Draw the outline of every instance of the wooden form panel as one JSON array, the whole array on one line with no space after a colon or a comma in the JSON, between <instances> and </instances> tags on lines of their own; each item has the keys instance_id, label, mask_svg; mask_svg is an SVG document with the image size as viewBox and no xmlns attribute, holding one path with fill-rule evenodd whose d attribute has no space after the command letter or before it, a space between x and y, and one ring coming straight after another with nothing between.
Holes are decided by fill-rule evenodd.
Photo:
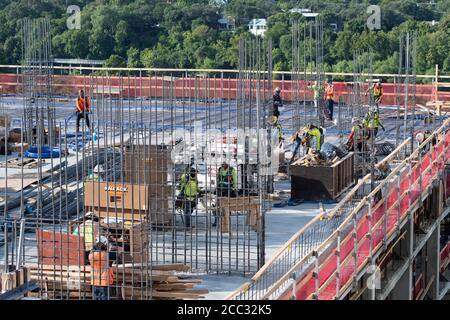
<instances>
[{"instance_id":1,"label":"wooden form panel","mask_svg":"<svg viewBox=\"0 0 450 320\"><path fill-rule=\"evenodd\" d=\"M85 254L85 246L84 237L76 235L72 235L64 233L43 230L41 229L37 229L38 262L42 264L59 265L65 266L68 265L86 265Z\"/></svg>"}]
</instances>

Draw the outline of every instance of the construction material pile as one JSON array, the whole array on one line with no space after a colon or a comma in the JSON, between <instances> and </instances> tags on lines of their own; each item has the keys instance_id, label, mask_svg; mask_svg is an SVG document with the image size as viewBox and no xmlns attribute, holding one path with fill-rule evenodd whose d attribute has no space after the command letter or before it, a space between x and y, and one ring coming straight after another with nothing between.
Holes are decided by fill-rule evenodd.
<instances>
[{"instance_id":1,"label":"construction material pile","mask_svg":"<svg viewBox=\"0 0 450 320\"><path fill-rule=\"evenodd\" d=\"M45 168L42 172L41 177L36 173L27 173L24 183L20 174L16 176L12 175L8 178L8 186L5 182L0 187L17 191L19 195L23 184L23 198L27 199L24 204L25 212L26 217L32 217L37 215L38 211L42 218L47 218L52 219L55 213L54 210L56 200L61 204L60 211L66 213L69 217L74 216L77 212L77 198L82 192L82 185L78 182L88 175L88 167L94 167L98 164L112 167L121 168L119 153L112 150L106 150L94 155L87 155L82 163L67 165L66 160L52 167ZM8 160L8 166L15 168L22 166L26 169L39 167L39 163L34 159L17 159ZM1 201L0 206L0 210L4 212L6 204L9 213L19 210L21 206L21 197L17 196L6 203ZM120 169L115 172L112 171L107 174L106 178L111 180L116 179L120 176ZM0 166L5 167L5 161ZM39 182L42 187L42 192L39 187ZM40 198L40 204L36 201ZM59 199L64 199L61 203ZM41 196L37 196L41 192Z\"/></svg>"},{"instance_id":2,"label":"construction material pile","mask_svg":"<svg viewBox=\"0 0 450 320\"><path fill-rule=\"evenodd\" d=\"M320 152L314 152L310 151L306 156L300 159L293 164L300 165L308 167L309 166L330 166L338 162L348 154L345 151L338 147L330 143L324 143L321 148Z\"/></svg>"},{"instance_id":3,"label":"construction material pile","mask_svg":"<svg viewBox=\"0 0 450 320\"><path fill-rule=\"evenodd\" d=\"M190 267L183 264L173 264L149 266L145 264L120 264L112 266L113 272L115 276L115 284L110 286L112 300L148 300L152 299L167 300L199 299L204 298L204 294L208 293L208 290L192 290L197 284L201 283L201 279L196 279L186 273L190 271ZM33 296L45 299L92 299L91 272L91 267L88 265L79 267L77 266L61 266L31 264L27 266L30 268L31 279L35 280L39 283L40 291L32 293Z\"/></svg>"}]
</instances>

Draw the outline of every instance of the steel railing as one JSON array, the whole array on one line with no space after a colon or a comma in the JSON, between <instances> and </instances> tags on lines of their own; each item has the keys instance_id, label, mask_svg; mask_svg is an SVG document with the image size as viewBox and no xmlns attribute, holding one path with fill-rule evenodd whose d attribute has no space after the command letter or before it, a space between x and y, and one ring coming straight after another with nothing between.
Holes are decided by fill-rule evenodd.
<instances>
[{"instance_id":1,"label":"steel railing","mask_svg":"<svg viewBox=\"0 0 450 320\"><path fill-rule=\"evenodd\" d=\"M370 174L368 174L357 183L351 190L329 213L323 212L314 218L281 247L271 259L253 276L251 280L243 285L236 291L229 295L226 299L247 300L257 300L266 297L268 293L273 293L274 286L273 285L282 281L285 286L289 279L285 279L286 274L290 274L292 267L303 261L310 261L313 253L324 241L330 237L333 233L356 207L365 196L369 194L371 190L370 179ZM377 168L384 167L385 164L404 159L409 153L411 142L408 138L390 154L376 165Z\"/></svg>"},{"instance_id":2,"label":"steel railing","mask_svg":"<svg viewBox=\"0 0 450 320\"><path fill-rule=\"evenodd\" d=\"M315 249L292 266L292 268L267 290L261 298L302 299L328 299L339 298L349 287L357 277L359 271L366 267L370 258L388 244L389 240L406 220L408 214L412 212L417 203L421 202L429 189L437 179L441 178L449 155L450 133L446 133L449 123L448 119L444 124L416 149L409 157L404 160L369 194L346 217L343 223L324 241Z\"/></svg>"}]
</instances>

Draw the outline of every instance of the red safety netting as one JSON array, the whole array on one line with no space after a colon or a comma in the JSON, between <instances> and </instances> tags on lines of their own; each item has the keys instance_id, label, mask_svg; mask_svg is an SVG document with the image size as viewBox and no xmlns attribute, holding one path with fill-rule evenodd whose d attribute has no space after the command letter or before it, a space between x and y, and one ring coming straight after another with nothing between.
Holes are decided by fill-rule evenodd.
<instances>
[{"instance_id":1,"label":"red safety netting","mask_svg":"<svg viewBox=\"0 0 450 320\"><path fill-rule=\"evenodd\" d=\"M366 264L372 252L380 247L385 237L393 233L398 225L408 213L410 205L415 203L421 197L421 190L425 190L442 171L446 162L450 155L450 132L435 148L431 148L429 152L422 157L420 162L416 163L411 169L407 168L400 175L400 181L394 179L385 190L387 190L385 197L372 206L372 219L370 220L367 208L361 209L357 216L360 217L356 225L356 247L355 245L354 228L350 228L346 234L341 236L339 259L337 253L337 240L334 244L335 248L320 256L321 263L318 275L319 299L324 300L332 299L340 292L336 292L350 283L354 274ZM309 299L317 292L316 279L313 275L314 268L297 283L296 292L296 299ZM441 259L450 256L450 244L441 252ZM446 176L447 196L450 196L450 174ZM292 293L291 289L283 294L282 299L288 299ZM415 289L418 294L421 289L421 282L418 281ZM372 232L372 237L367 237L370 228ZM339 286L337 282L337 274L339 274Z\"/></svg>"}]
</instances>

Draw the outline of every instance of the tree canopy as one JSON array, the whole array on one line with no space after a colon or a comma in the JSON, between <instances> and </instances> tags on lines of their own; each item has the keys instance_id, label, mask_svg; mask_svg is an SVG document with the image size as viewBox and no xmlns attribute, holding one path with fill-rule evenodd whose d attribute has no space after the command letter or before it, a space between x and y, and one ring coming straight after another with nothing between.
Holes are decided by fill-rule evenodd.
<instances>
[{"instance_id":1,"label":"tree canopy","mask_svg":"<svg viewBox=\"0 0 450 320\"><path fill-rule=\"evenodd\" d=\"M291 13L290 9L309 9L313 12L318 12L324 22L324 60L329 69L335 71L351 71L354 50L374 50L374 72L394 72L398 63L399 34L408 30L416 30L418 34L417 51L417 73L432 73L437 63L445 74L450 72L450 2L446 0L429 1L401 0L344 0L328 1L306 0L227 0L72 0L69 4L81 7L81 29L68 30L65 22L69 17L66 0L5 0L0 2L0 64L20 63L22 54L20 32L22 18L48 17L51 21L53 52L56 58L73 58L104 59L107 66L203 68L236 68L238 64L238 40L243 35L249 36L247 23L254 18L267 18L267 28L265 38L273 38L273 63L275 70L290 70L292 66L292 42L291 37L292 21L298 19L303 23L305 19L297 13ZM366 23L368 17L367 8L371 3L381 7L381 30L373 31L368 30ZM228 18L236 23L232 29L221 28L218 21L222 18Z\"/></svg>"}]
</instances>

